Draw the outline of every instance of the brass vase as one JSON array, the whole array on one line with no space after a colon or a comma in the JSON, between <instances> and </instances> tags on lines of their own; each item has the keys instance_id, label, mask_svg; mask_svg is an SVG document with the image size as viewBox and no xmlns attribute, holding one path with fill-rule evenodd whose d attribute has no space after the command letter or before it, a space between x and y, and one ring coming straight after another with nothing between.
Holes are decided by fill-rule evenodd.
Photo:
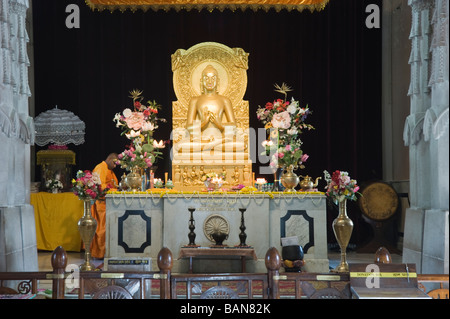
<instances>
[{"instance_id":1,"label":"brass vase","mask_svg":"<svg viewBox=\"0 0 450 319\"><path fill-rule=\"evenodd\" d=\"M93 217L91 213L91 206L94 202L90 200L84 200L84 214L78 222L78 229L83 242L85 247L85 251L84 262L80 267L80 271L90 271L95 270L94 266L91 262L91 243L96 231L97 227L97 221Z\"/></svg>"},{"instance_id":2,"label":"brass vase","mask_svg":"<svg viewBox=\"0 0 450 319\"><path fill-rule=\"evenodd\" d=\"M347 209L346 204L347 200L339 201L339 213L336 219L333 221L332 226L333 230L341 251L341 259L340 264L333 271L340 272L348 272L349 270L348 264L346 258L346 250L350 240L353 228L353 223L351 219L347 215Z\"/></svg>"},{"instance_id":3,"label":"brass vase","mask_svg":"<svg viewBox=\"0 0 450 319\"><path fill-rule=\"evenodd\" d=\"M285 188L284 192L295 192L295 188L298 184L299 183L299 179L298 175L293 172L294 168L294 166L293 165L289 165L284 173L282 174L280 179L282 184Z\"/></svg>"},{"instance_id":4,"label":"brass vase","mask_svg":"<svg viewBox=\"0 0 450 319\"><path fill-rule=\"evenodd\" d=\"M141 170L139 167L135 166L133 168L132 166L130 173L127 174L126 179L126 183L129 189L130 190L135 192L137 191L141 191L142 187L142 177Z\"/></svg>"}]
</instances>

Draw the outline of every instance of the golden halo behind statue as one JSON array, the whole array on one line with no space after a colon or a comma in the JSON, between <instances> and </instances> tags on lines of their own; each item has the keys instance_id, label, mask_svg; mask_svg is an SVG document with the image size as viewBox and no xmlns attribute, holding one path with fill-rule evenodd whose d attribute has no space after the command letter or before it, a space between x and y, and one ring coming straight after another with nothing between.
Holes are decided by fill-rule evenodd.
<instances>
[{"instance_id":1,"label":"golden halo behind statue","mask_svg":"<svg viewBox=\"0 0 450 319\"><path fill-rule=\"evenodd\" d=\"M227 97L232 101L233 108L237 108L241 103L246 90L247 84L248 54L242 48L231 48L225 45L214 42L204 42L195 45L186 50L182 49L178 49L172 56L173 84L175 94L178 100L175 102L178 113L185 115L187 111L190 99L201 94L200 87L200 80L202 72L209 63L218 71L219 82L218 89L219 94Z\"/></svg>"}]
</instances>

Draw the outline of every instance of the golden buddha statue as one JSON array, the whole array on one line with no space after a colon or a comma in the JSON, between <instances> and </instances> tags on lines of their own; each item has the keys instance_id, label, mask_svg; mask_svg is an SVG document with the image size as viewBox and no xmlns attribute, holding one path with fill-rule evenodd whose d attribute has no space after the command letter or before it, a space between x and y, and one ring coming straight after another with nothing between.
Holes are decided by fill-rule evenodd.
<instances>
[{"instance_id":1,"label":"golden buddha statue","mask_svg":"<svg viewBox=\"0 0 450 319\"><path fill-rule=\"evenodd\" d=\"M236 121L231 101L225 96L219 94L217 88L219 81L219 75L216 69L211 65L207 65L203 71L200 79L201 95L192 97L190 100L188 109L186 127L189 133L184 140L179 143L176 151L188 153L214 150L220 153L224 151L236 152L245 150L245 146L243 141L237 141L236 136ZM227 121L223 120L225 116Z\"/></svg>"},{"instance_id":2,"label":"golden buddha statue","mask_svg":"<svg viewBox=\"0 0 450 319\"><path fill-rule=\"evenodd\" d=\"M172 158L173 175L177 177L174 182L175 189L199 189L205 186L198 182L205 174L214 172L219 175L230 176L230 180L225 183L231 187L237 179L231 177L236 174L241 176L251 174L251 159L249 155L248 139L249 123L249 110L248 101L242 101L247 85L248 53L239 48L231 48L215 42L205 42L195 45L187 50L179 49L172 56L172 69L174 73L173 83L176 96L178 100L173 102L173 126L172 137L173 141ZM251 181L247 179L245 184L250 185Z\"/></svg>"}]
</instances>

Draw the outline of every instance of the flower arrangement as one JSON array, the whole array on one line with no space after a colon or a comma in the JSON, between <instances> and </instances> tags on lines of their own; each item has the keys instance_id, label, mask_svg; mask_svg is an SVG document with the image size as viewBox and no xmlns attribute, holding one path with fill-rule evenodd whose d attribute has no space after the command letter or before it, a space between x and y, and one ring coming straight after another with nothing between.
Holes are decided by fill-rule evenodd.
<instances>
[{"instance_id":1,"label":"flower arrangement","mask_svg":"<svg viewBox=\"0 0 450 319\"><path fill-rule=\"evenodd\" d=\"M212 172L204 174L201 178L203 182L209 182L213 180L214 179L219 179L225 180L226 176L226 174L227 173L223 172L219 174Z\"/></svg>"},{"instance_id":2,"label":"flower arrangement","mask_svg":"<svg viewBox=\"0 0 450 319\"><path fill-rule=\"evenodd\" d=\"M109 188L102 189L100 176L96 173L88 170L83 171L79 170L76 175L76 179L72 179L72 192L82 200L97 200L103 197L108 192Z\"/></svg>"},{"instance_id":3,"label":"flower arrangement","mask_svg":"<svg viewBox=\"0 0 450 319\"><path fill-rule=\"evenodd\" d=\"M145 169L151 167L161 153L158 149L164 148L166 146L162 143L157 143L154 141L153 145L149 144L144 144L142 145L138 144L134 146L132 145L128 146L122 153L118 154L118 161L115 163L121 166L121 168L129 170L133 167L137 166L137 167Z\"/></svg>"},{"instance_id":4,"label":"flower arrangement","mask_svg":"<svg viewBox=\"0 0 450 319\"><path fill-rule=\"evenodd\" d=\"M52 191L55 190L59 190L63 188L63 186L62 182L58 179L48 179L46 182L46 188Z\"/></svg>"},{"instance_id":5,"label":"flower arrangement","mask_svg":"<svg viewBox=\"0 0 450 319\"><path fill-rule=\"evenodd\" d=\"M315 128L311 125L305 123L306 118L312 113L308 106L301 108L299 102L293 98L287 102L287 92L293 90L284 83L280 86L275 84L276 92L284 93L284 99L277 99L272 102L267 102L265 106L257 108L257 118L265 124L265 128L269 134L270 139L262 142L262 146L266 148L263 154L267 155L271 155L270 165L274 170L278 167L285 167L293 165L296 170L297 167L304 168L303 163L308 159L308 155L303 153L301 147L303 143L299 137L304 129L310 130Z\"/></svg>"},{"instance_id":6,"label":"flower arrangement","mask_svg":"<svg viewBox=\"0 0 450 319\"><path fill-rule=\"evenodd\" d=\"M144 97L140 95L144 92L135 89L130 92L130 98L132 98L134 110L127 108L123 110L122 114L116 113L113 119L117 127L122 129L121 135L125 135L129 139L136 143L140 144L145 143L149 144L153 143L153 133L158 127L158 121L165 122L165 119L158 118L158 111L161 106L155 101L147 101L148 106L141 103Z\"/></svg>"},{"instance_id":7,"label":"flower arrangement","mask_svg":"<svg viewBox=\"0 0 450 319\"><path fill-rule=\"evenodd\" d=\"M204 174L201 178L207 188L208 191L213 191L213 190L217 191L223 184L226 176L225 172L219 174L212 172Z\"/></svg>"},{"instance_id":8,"label":"flower arrangement","mask_svg":"<svg viewBox=\"0 0 450 319\"><path fill-rule=\"evenodd\" d=\"M324 173L324 177L327 182L326 191L326 195L332 202L336 204L345 200L349 200L356 201L359 188L356 180L350 178L348 172L336 170L331 176L325 169Z\"/></svg>"},{"instance_id":9,"label":"flower arrangement","mask_svg":"<svg viewBox=\"0 0 450 319\"><path fill-rule=\"evenodd\" d=\"M164 144L161 140L158 144L153 138L153 133L158 127L158 121L165 122L166 119L158 118L158 111L161 106L154 101L148 101L147 106L142 103L143 98L142 91L136 90L129 92L133 102L133 111L129 108L124 109L122 114L117 113L113 119L117 127L122 129L121 135L125 135L132 143L128 148L120 154L118 163L122 168L131 169L134 165L143 168L150 167L162 153L157 150L164 147Z\"/></svg>"}]
</instances>

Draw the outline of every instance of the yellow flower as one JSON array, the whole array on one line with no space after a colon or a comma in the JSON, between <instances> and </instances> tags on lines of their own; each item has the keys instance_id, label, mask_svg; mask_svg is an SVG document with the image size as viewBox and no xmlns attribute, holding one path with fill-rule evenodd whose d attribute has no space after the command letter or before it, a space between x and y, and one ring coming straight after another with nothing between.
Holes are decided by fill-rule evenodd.
<instances>
[{"instance_id":1,"label":"yellow flower","mask_svg":"<svg viewBox=\"0 0 450 319\"><path fill-rule=\"evenodd\" d=\"M272 126L271 122L268 122L267 124L266 122L265 129L268 129L272 127Z\"/></svg>"},{"instance_id":2,"label":"yellow flower","mask_svg":"<svg viewBox=\"0 0 450 319\"><path fill-rule=\"evenodd\" d=\"M272 130L271 133L271 137L273 138L277 138L278 136L278 130Z\"/></svg>"}]
</instances>

